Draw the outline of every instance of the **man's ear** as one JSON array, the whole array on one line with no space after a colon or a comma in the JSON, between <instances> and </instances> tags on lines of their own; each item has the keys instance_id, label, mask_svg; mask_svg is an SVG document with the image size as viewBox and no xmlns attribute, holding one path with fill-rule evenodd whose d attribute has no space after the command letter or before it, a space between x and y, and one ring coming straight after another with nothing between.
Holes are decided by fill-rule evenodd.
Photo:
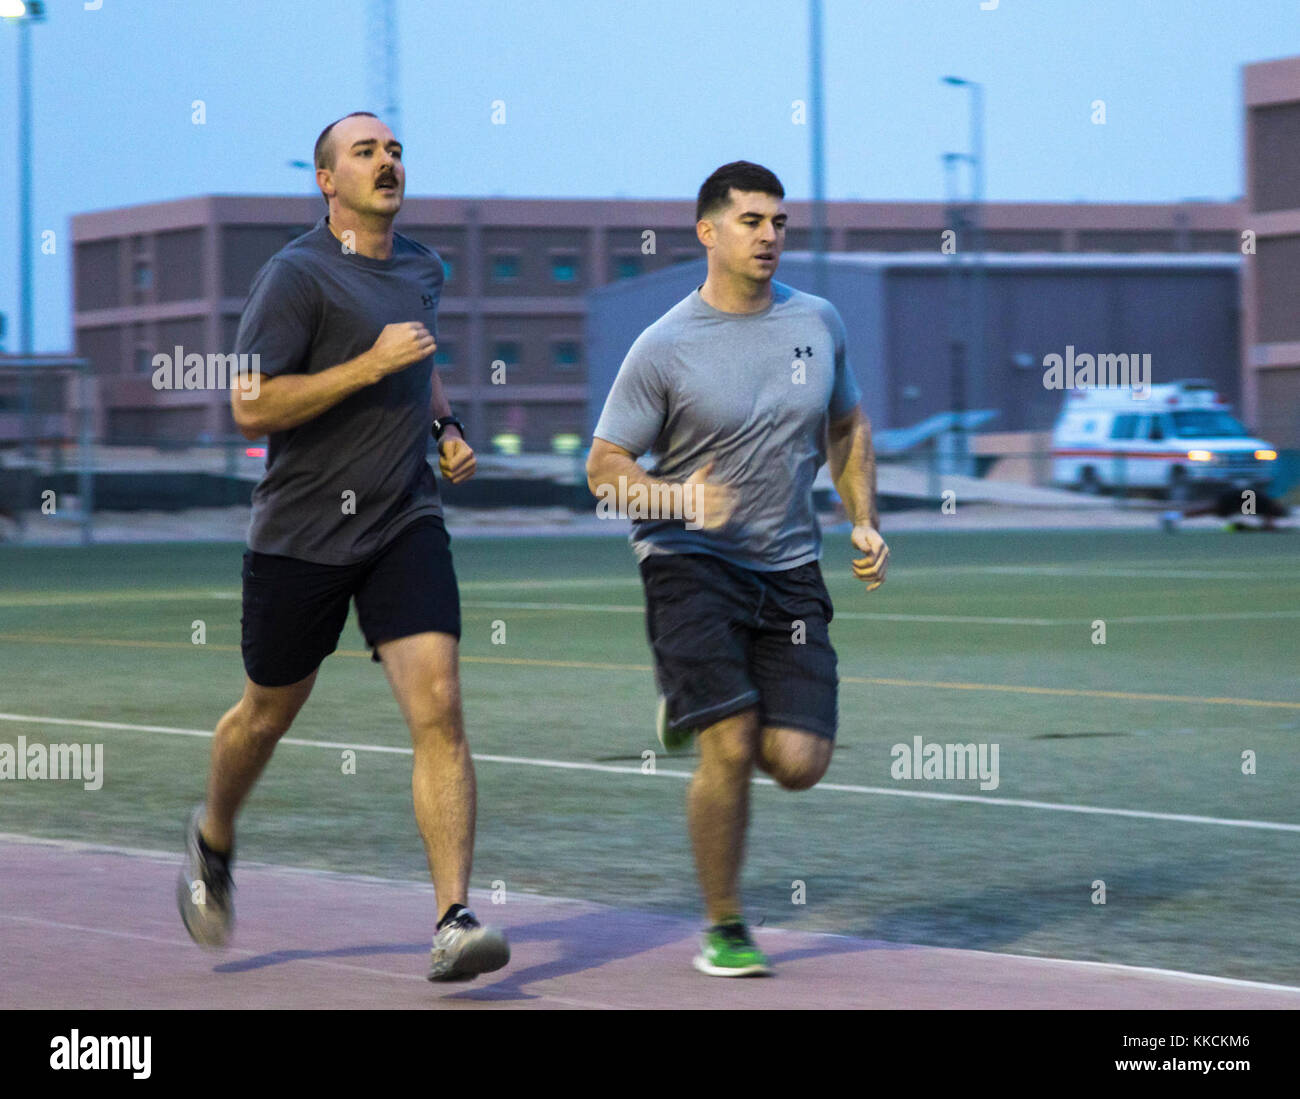
<instances>
[{"instance_id":1,"label":"man's ear","mask_svg":"<svg viewBox=\"0 0 1300 1099\"><path fill-rule=\"evenodd\" d=\"M707 218L698 220L696 227L697 238L705 248L709 248L714 247L716 240L716 228L713 222Z\"/></svg>"}]
</instances>

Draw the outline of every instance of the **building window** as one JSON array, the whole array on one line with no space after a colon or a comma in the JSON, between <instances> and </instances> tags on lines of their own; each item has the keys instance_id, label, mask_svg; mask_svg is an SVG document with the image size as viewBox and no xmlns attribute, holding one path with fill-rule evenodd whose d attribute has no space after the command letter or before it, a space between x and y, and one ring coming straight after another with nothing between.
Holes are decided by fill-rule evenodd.
<instances>
[{"instance_id":1,"label":"building window","mask_svg":"<svg viewBox=\"0 0 1300 1099\"><path fill-rule=\"evenodd\" d=\"M492 257L491 268L491 277L493 282L511 282L518 279L520 262L518 253L497 253Z\"/></svg>"},{"instance_id":2,"label":"building window","mask_svg":"<svg viewBox=\"0 0 1300 1099\"><path fill-rule=\"evenodd\" d=\"M138 262L134 265L133 276L133 284L135 289L143 291L153 287L153 274L151 265L146 262Z\"/></svg>"},{"instance_id":3,"label":"building window","mask_svg":"<svg viewBox=\"0 0 1300 1099\"><path fill-rule=\"evenodd\" d=\"M449 284L455 281L456 273L456 260L454 256L446 253L440 253L440 257L442 261L444 269L444 277L445 283Z\"/></svg>"},{"instance_id":4,"label":"building window","mask_svg":"<svg viewBox=\"0 0 1300 1099\"><path fill-rule=\"evenodd\" d=\"M554 368L558 371L571 372L579 367L581 360L581 350L580 345L577 341L569 340L555 341L552 345L552 360Z\"/></svg>"},{"instance_id":5,"label":"building window","mask_svg":"<svg viewBox=\"0 0 1300 1099\"><path fill-rule=\"evenodd\" d=\"M514 365L520 363L521 353L519 341L506 340L493 342L492 361L501 361L508 365Z\"/></svg>"},{"instance_id":6,"label":"building window","mask_svg":"<svg viewBox=\"0 0 1300 1099\"><path fill-rule=\"evenodd\" d=\"M153 364L154 351L146 346L136 346L134 353L134 370L136 374L152 374L154 369Z\"/></svg>"},{"instance_id":7,"label":"building window","mask_svg":"<svg viewBox=\"0 0 1300 1099\"><path fill-rule=\"evenodd\" d=\"M436 366L446 372L454 369L456 360L456 343L449 341L444 342L439 341L436 348L434 360Z\"/></svg>"},{"instance_id":8,"label":"building window","mask_svg":"<svg viewBox=\"0 0 1300 1099\"><path fill-rule=\"evenodd\" d=\"M553 282L562 283L573 283L577 281L579 276L579 256L575 253L556 253L551 256L551 270Z\"/></svg>"},{"instance_id":9,"label":"building window","mask_svg":"<svg viewBox=\"0 0 1300 1099\"><path fill-rule=\"evenodd\" d=\"M641 264L639 255L629 253L615 256L615 277L619 279L635 277L641 273Z\"/></svg>"}]
</instances>

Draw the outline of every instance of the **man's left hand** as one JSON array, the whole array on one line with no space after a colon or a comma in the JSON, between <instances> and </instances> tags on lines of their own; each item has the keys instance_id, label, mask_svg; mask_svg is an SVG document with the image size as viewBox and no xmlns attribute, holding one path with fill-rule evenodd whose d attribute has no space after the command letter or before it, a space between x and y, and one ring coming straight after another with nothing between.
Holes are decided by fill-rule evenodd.
<instances>
[{"instance_id":1,"label":"man's left hand","mask_svg":"<svg viewBox=\"0 0 1300 1099\"><path fill-rule=\"evenodd\" d=\"M454 426L449 426L438 446L440 459L439 466L442 475L452 484L460 484L472 477L476 470L476 458L474 452L467 442L461 437Z\"/></svg>"},{"instance_id":2,"label":"man's left hand","mask_svg":"<svg viewBox=\"0 0 1300 1099\"><path fill-rule=\"evenodd\" d=\"M852 564L854 576L867 583L867 592L873 591L884 582L889 553L888 547L877 530L867 523L861 523L854 526L851 535L851 540L854 547L862 552L863 556L853 560Z\"/></svg>"}]
</instances>

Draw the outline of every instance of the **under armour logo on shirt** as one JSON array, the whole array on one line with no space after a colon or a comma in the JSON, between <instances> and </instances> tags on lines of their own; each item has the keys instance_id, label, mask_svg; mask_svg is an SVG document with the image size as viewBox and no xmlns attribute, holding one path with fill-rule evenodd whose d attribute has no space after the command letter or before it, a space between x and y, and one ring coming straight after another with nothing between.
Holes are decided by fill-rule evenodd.
<instances>
[{"instance_id":1,"label":"under armour logo on shirt","mask_svg":"<svg viewBox=\"0 0 1300 1099\"><path fill-rule=\"evenodd\" d=\"M812 357L813 351L812 347L810 345L803 348L796 347L794 350L796 359L802 359L805 355L808 357Z\"/></svg>"},{"instance_id":2,"label":"under armour logo on shirt","mask_svg":"<svg viewBox=\"0 0 1300 1099\"><path fill-rule=\"evenodd\" d=\"M429 294L422 294L422 304L425 309L430 309L434 308L434 297Z\"/></svg>"}]
</instances>

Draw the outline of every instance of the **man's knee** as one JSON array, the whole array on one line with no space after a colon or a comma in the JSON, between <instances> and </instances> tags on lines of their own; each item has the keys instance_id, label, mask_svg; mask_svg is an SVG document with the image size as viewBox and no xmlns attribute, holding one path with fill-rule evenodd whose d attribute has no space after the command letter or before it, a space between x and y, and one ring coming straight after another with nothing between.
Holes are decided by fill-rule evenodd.
<instances>
[{"instance_id":1,"label":"man's knee","mask_svg":"<svg viewBox=\"0 0 1300 1099\"><path fill-rule=\"evenodd\" d=\"M763 730L761 757L761 767L783 788L796 791L810 789L824 776L828 768L833 748L833 741L804 731L769 727Z\"/></svg>"},{"instance_id":2,"label":"man's knee","mask_svg":"<svg viewBox=\"0 0 1300 1099\"><path fill-rule=\"evenodd\" d=\"M417 743L434 741L447 742L464 740L460 686L456 674L439 673L433 677L424 694L424 698L417 703L412 712L412 733Z\"/></svg>"},{"instance_id":3,"label":"man's knee","mask_svg":"<svg viewBox=\"0 0 1300 1099\"><path fill-rule=\"evenodd\" d=\"M283 707L263 705L245 700L236 709L236 719L244 735L262 744L274 744L287 732L297 712L296 708L289 710Z\"/></svg>"},{"instance_id":4,"label":"man's knee","mask_svg":"<svg viewBox=\"0 0 1300 1099\"><path fill-rule=\"evenodd\" d=\"M283 687L262 687L247 680L244 695L231 713L245 735L259 742L273 744L287 732L311 692L316 672L299 682Z\"/></svg>"},{"instance_id":5,"label":"man's knee","mask_svg":"<svg viewBox=\"0 0 1300 1099\"><path fill-rule=\"evenodd\" d=\"M758 752L758 730L756 712L751 709L728 717L702 730L698 735L701 768L733 771L747 771L755 762Z\"/></svg>"}]
</instances>

